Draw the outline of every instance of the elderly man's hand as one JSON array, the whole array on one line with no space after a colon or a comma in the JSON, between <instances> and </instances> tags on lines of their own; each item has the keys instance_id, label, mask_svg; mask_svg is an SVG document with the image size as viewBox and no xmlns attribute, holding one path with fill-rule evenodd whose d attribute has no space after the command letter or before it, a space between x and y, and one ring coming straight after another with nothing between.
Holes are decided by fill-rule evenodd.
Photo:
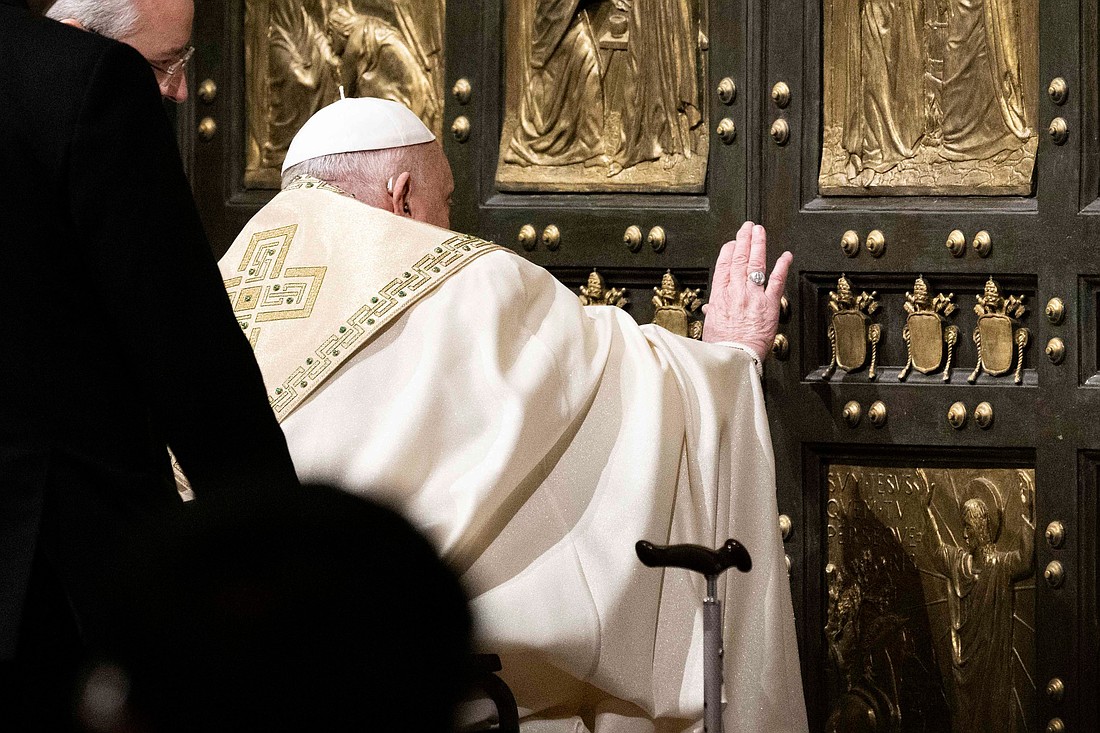
<instances>
[{"instance_id":1,"label":"elderly man's hand","mask_svg":"<svg viewBox=\"0 0 1100 733\"><path fill-rule=\"evenodd\" d=\"M784 252L777 261L767 282L755 283L749 279L751 273L757 272L763 275L766 264L766 235L764 227L746 221L739 231L735 240L724 245L717 261L709 296L709 303L703 309L706 315L702 340L709 342L734 341L752 349L763 359L769 355L777 331L780 305L789 268L793 258L791 252Z\"/></svg>"}]
</instances>

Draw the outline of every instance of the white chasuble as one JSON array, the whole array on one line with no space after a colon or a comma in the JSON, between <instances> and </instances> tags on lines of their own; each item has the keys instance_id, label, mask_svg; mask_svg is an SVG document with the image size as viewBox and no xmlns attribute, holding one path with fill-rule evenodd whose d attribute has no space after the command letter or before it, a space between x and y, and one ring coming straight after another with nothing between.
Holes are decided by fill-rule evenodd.
<instances>
[{"instance_id":1,"label":"white chasuble","mask_svg":"<svg viewBox=\"0 0 1100 733\"><path fill-rule=\"evenodd\" d=\"M251 221L220 263L239 319L254 345L267 387L302 481L325 481L398 507L427 534L463 579L473 599L478 649L501 655L505 679L517 695L525 732L591 731L601 733L701 730L703 578L680 569L658 570L641 566L633 547L637 540L717 546L730 536L742 542L754 558L751 573L727 572L719 584L725 619L725 733L807 730L789 584L777 522L773 457L761 386L749 356L740 350L684 339L655 326L638 326L623 310L605 306L585 307L547 272L505 249L378 210L314 184L281 193Z\"/></svg>"}]
</instances>

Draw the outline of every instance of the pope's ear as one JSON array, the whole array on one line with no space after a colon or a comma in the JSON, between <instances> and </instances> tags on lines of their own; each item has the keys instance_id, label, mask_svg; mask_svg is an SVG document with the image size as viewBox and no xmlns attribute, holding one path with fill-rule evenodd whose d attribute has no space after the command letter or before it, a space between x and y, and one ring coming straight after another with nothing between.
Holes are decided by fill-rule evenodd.
<instances>
[{"instance_id":1,"label":"pope's ear","mask_svg":"<svg viewBox=\"0 0 1100 733\"><path fill-rule=\"evenodd\" d=\"M71 18L66 18L59 21L62 23L82 30L86 30L82 23L79 20Z\"/></svg>"},{"instance_id":2,"label":"pope's ear","mask_svg":"<svg viewBox=\"0 0 1100 733\"><path fill-rule=\"evenodd\" d=\"M409 172L406 171L399 174L394 180L392 195L392 213L401 216L410 216L410 211L409 200L411 177Z\"/></svg>"}]
</instances>

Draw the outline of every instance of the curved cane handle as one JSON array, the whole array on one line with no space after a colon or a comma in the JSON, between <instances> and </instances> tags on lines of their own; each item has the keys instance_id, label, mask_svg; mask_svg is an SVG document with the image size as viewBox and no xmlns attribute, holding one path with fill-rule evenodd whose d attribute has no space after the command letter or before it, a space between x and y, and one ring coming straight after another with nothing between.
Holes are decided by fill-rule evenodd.
<instances>
[{"instance_id":1,"label":"curved cane handle","mask_svg":"<svg viewBox=\"0 0 1100 733\"><path fill-rule=\"evenodd\" d=\"M635 550L642 563L650 567L678 567L697 572L706 576L716 576L733 566L742 572L750 572L752 565L751 556L745 547L733 539L728 539L723 546L715 550L700 545L688 544L661 546L643 540L636 542Z\"/></svg>"}]
</instances>

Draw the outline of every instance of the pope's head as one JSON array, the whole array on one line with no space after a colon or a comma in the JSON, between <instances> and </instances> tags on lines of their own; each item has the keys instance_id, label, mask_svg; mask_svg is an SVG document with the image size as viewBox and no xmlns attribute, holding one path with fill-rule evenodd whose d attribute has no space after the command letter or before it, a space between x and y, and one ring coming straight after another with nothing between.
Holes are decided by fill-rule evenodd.
<instances>
[{"instance_id":1,"label":"pope's head","mask_svg":"<svg viewBox=\"0 0 1100 733\"><path fill-rule=\"evenodd\" d=\"M364 203L403 216L445 228L450 227L450 210L454 181L449 164L438 141L413 112L398 102L373 98L342 99L320 110L309 119L291 142L283 168L283 187L301 175L310 175L337 186Z\"/></svg>"}]
</instances>

